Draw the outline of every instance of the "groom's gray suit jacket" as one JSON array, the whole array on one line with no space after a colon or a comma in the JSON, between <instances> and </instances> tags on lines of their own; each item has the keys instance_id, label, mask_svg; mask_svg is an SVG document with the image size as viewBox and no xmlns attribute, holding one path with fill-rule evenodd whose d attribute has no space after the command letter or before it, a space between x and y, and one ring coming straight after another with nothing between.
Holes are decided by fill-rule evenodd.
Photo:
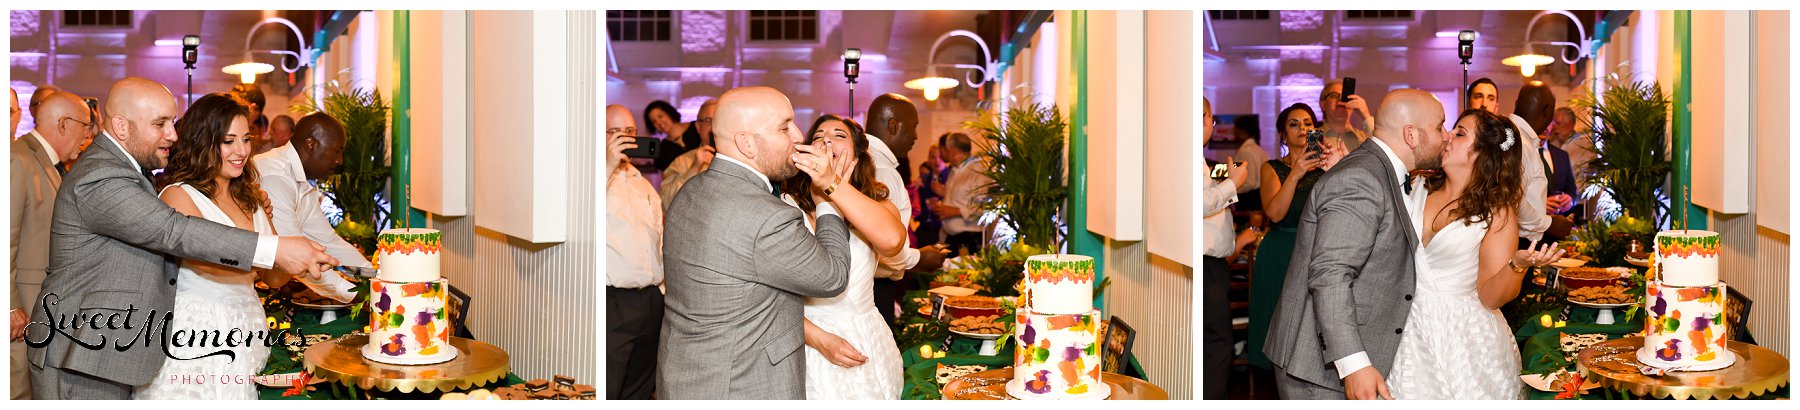
<instances>
[{"instance_id":1,"label":"groom's gray suit jacket","mask_svg":"<svg viewBox=\"0 0 1800 410\"><path fill-rule=\"evenodd\" d=\"M1389 374L1409 312L1415 284L1414 256L1418 241L1402 198L1402 188L1395 179L1396 165L1373 143L1364 143L1345 157L1315 184L1311 199L1303 211L1295 248L1263 353L1291 376L1339 391L1344 389L1333 362L1363 350L1383 378Z\"/></svg>"},{"instance_id":2,"label":"groom's gray suit jacket","mask_svg":"<svg viewBox=\"0 0 1800 410\"><path fill-rule=\"evenodd\" d=\"M849 271L848 232L844 219L835 215L820 215L816 236L807 229L802 211L779 200L752 170L724 159L714 161L711 168L688 182L673 200L665 218L663 255L666 289L664 318L658 355L657 397L664 399L804 399L803 297L833 297L845 291Z\"/></svg>"},{"instance_id":3,"label":"groom's gray suit jacket","mask_svg":"<svg viewBox=\"0 0 1800 410\"><path fill-rule=\"evenodd\" d=\"M31 321L49 323L100 314L101 330L83 326L54 334L46 325L30 325L27 343L51 339L46 346L31 349L29 358L34 374L74 371L90 377L133 386L147 385L158 372L165 359L161 329L164 316L173 307L179 259L211 262L243 270L251 270L258 237L256 233L181 214L160 200L146 176L140 174L117 144L102 134L87 149L59 187L52 218L48 275ZM117 326L124 327L128 309L137 309L129 315L131 329L105 329L106 320L117 314ZM151 312L155 312L155 329L144 328ZM87 345L104 342L97 349L75 344L72 337ZM47 392L36 397L57 399L61 395ZM260 360L267 359L239 357L235 360Z\"/></svg>"}]
</instances>

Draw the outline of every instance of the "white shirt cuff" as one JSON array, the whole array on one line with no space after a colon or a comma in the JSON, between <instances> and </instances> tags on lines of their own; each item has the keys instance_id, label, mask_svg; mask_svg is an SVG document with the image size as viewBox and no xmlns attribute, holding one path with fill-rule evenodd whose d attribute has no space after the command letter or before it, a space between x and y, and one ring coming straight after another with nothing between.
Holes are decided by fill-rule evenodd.
<instances>
[{"instance_id":1,"label":"white shirt cuff","mask_svg":"<svg viewBox=\"0 0 1800 410\"><path fill-rule=\"evenodd\" d=\"M253 267L260 269L268 269L274 267L279 241L279 237L272 235L259 235L253 259Z\"/></svg>"},{"instance_id":2,"label":"white shirt cuff","mask_svg":"<svg viewBox=\"0 0 1800 410\"><path fill-rule=\"evenodd\" d=\"M1334 361L1340 379L1346 378L1349 375L1363 368L1372 366L1366 352L1359 351L1346 357Z\"/></svg>"},{"instance_id":3,"label":"white shirt cuff","mask_svg":"<svg viewBox=\"0 0 1800 410\"><path fill-rule=\"evenodd\" d=\"M816 209L817 216L832 215L836 215L841 216L830 202L822 202L817 204Z\"/></svg>"}]
</instances>

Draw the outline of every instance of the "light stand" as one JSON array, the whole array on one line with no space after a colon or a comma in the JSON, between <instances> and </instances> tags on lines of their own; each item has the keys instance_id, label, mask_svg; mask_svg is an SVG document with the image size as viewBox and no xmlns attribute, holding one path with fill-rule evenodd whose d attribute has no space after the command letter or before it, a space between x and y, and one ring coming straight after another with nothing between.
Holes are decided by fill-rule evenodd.
<instances>
[{"instance_id":1,"label":"light stand","mask_svg":"<svg viewBox=\"0 0 1800 410\"><path fill-rule=\"evenodd\" d=\"M1465 109L1469 108L1467 106L1470 95L1468 89L1468 71L1473 55L1473 43L1477 36L1476 32L1472 30L1461 30L1458 35L1458 53L1463 71L1463 77L1462 86L1463 92L1462 101Z\"/></svg>"},{"instance_id":2,"label":"light stand","mask_svg":"<svg viewBox=\"0 0 1800 410\"><path fill-rule=\"evenodd\" d=\"M849 87L849 96L850 118L855 118L855 113L854 86L860 73L860 64L861 52L859 48L847 48L844 52L843 56L844 60L844 75L846 76Z\"/></svg>"},{"instance_id":3,"label":"light stand","mask_svg":"<svg viewBox=\"0 0 1800 410\"><path fill-rule=\"evenodd\" d=\"M187 92L184 96L184 102L191 105L192 83L193 71L197 62L198 56L197 52L200 41L200 37L196 35L185 35L182 41L183 48L182 59L185 65L185 69L187 76Z\"/></svg>"}]
</instances>

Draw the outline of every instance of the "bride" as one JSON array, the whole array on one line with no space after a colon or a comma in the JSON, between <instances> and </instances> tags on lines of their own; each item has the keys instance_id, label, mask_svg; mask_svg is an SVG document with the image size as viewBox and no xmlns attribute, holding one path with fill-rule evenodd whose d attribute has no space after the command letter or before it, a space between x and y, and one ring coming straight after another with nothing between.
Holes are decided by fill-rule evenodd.
<instances>
[{"instance_id":1,"label":"bride","mask_svg":"<svg viewBox=\"0 0 1800 410\"><path fill-rule=\"evenodd\" d=\"M1460 115L1446 143L1441 175L1416 179L1407 201L1421 240L1417 259L1417 290L1388 384L1396 399L1516 399L1521 391L1520 356L1510 328L1498 308L1519 293L1525 269L1560 259L1562 252L1552 245L1517 251L1518 226L1515 214L1522 196L1518 131L1509 120L1483 110L1468 110Z\"/></svg>"},{"instance_id":2,"label":"bride","mask_svg":"<svg viewBox=\"0 0 1800 410\"><path fill-rule=\"evenodd\" d=\"M855 122L828 113L816 120L811 129L809 143L833 152L832 169L840 171L831 187L821 187L811 184L812 178L789 178L783 186L783 200L807 212L809 228L813 226L816 205L822 200L831 202L849 224L853 234L850 243L851 264L848 283L842 295L828 298L806 298L804 307L805 373L806 398L810 400L877 399L898 400L902 385L902 360L890 329L875 307L872 286L879 258L895 255L905 246L906 234L896 207L886 200L887 188L875 179L875 167L868 154L869 138Z\"/></svg>"},{"instance_id":3,"label":"bride","mask_svg":"<svg viewBox=\"0 0 1800 410\"><path fill-rule=\"evenodd\" d=\"M136 399L228 399L251 400L258 396L251 378L263 369L270 352L266 339L273 337L267 328L263 306L252 286L260 273L274 287L286 283L289 277L276 271L248 272L200 261L181 260L176 285L176 295L165 346L171 359L165 361L156 378L136 391ZM231 94L213 93L197 99L175 125L178 139L170 149L170 160L164 174L171 183L162 189L160 199L182 214L264 234L273 234L267 200L259 185L257 172L250 160L251 138L248 131L249 104Z\"/></svg>"}]
</instances>

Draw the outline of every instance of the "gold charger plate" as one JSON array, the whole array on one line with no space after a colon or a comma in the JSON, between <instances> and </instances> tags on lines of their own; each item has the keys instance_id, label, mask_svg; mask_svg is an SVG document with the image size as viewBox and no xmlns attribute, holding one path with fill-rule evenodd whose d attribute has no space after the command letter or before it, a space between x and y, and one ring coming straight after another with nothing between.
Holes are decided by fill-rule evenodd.
<instances>
[{"instance_id":1,"label":"gold charger plate","mask_svg":"<svg viewBox=\"0 0 1800 410\"><path fill-rule=\"evenodd\" d=\"M1015 400L1006 391L1006 385L1012 378L1013 368L1007 367L968 374L953 379L942 387L941 392L945 400ZM1169 400L1167 392L1158 386L1144 380L1108 372L1101 372L1101 382L1110 386L1112 391L1107 400Z\"/></svg>"},{"instance_id":2,"label":"gold charger plate","mask_svg":"<svg viewBox=\"0 0 1800 410\"><path fill-rule=\"evenodd\" d=\"M1576 359L1577 371L1589 381L1613 390L1662 399L1715 399L1746 398L1767 393L1787 384L1789 367L1788 359L1770 349L1735 341L1728 341L1726 348L1737 355L1736 363L1723 369L1691 372L1668 372L1665 376L1643 375L1637 368L1643 364L1637 359L1637 349L1643 347L1642 337L1628 337L1595 344L1579 352Z\"/></svg>"},{"instance_id":3,"label":"gold charger plate","mask_svg":"<svg viewBox=\"0 0 1800 410\"><path fill-rule=\"evenodd\" d=\"M316 344L308 348L303 354L305 368L315 377L339 384L386 392L444 392L467 389L502 380L510 370L508 353L496 346L475 340L455 337L450 338L450 344L461 352L451 361L427 365L395 365L369 361L361 355L361 348L367 344L367 334L358 333Z\"/></svg>"}]
</instances>

